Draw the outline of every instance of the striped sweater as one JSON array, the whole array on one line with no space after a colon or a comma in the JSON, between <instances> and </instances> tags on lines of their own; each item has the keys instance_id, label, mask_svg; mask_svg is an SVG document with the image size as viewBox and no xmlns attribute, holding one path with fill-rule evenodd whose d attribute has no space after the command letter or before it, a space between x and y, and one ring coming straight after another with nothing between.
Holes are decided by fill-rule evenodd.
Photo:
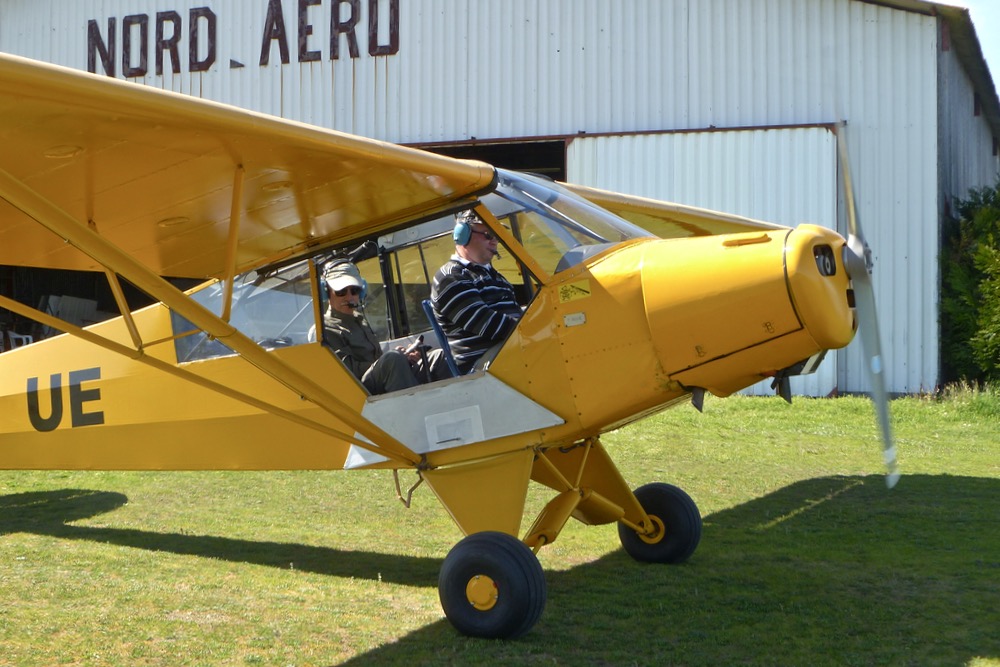
<instances>
[{"instance_id":1,"label":"striped sweater","mask_svg":"<svg viewBox=\"0 0 1000 667\"><path fill-rule=\"evenodd\" d=\"M460 373L467 373L481 356L491 347L503 341L514 329L521 315L521 309L516 300L515 293L510 283L493 266L471 263L455 255L435 275L432 283L431 300L435 314L448 338L451 349Z\"/></svg>"}]
</instances>

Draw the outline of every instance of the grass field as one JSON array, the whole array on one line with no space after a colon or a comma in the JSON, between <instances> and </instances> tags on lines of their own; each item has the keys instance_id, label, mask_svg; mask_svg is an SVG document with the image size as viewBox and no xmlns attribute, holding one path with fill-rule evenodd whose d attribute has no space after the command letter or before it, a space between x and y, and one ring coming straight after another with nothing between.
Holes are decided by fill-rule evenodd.
<instances>
[{"instance_id":1,"label":"grass field","mask_svg":"<svg viewBox=\"0 0 1000 667\"><path fill-rule=\"evenodd\" d=\"M477 641L458 636L441 613L435 584L441 560L461 535L424 486L408 511L395 498L391 474L327 472L228 473L0 472L0 665L335 665L339 664L746 665L1000 665L1000 393L962 390L941 399L909 398L893 401L893 413L904 477L893 491L885 489L871 405L865 399L797 400L791 407L776 399L738 398L708 401L704 415L685 405L610 435L604 441L632 485L668 480L690 492L705 517L701 546L681 567L635 564L621 549L613 526L571 525L539 555L548 579L548 605L536 628L517 642ZM532 488L528 513L540 508L548 497Z\"/></svg>"}]
</instances>

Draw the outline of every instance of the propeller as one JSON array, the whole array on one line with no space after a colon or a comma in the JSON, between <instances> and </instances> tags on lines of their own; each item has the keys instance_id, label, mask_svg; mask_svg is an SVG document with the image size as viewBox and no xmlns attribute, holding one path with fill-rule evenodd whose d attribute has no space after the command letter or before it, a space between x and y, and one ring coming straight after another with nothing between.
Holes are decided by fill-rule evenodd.
<instances>
[{"instance_id":1,"label":"propeller","mask_svg":"<svg viewBox=\"0 0 1000 667\"><path fill-rule=\"evenodd\" d=\"M863 235L857 214L844 133L845 123L838 124L836 135L843 178L844 193L847 207L848 227L848 238L844 253L844 263L853 285L856 309L862 341L863 352L872 390L872 396L882 437L884 459L887 471L886 483L889 488L894 487L900 476L897 462L896 451L889 416L888 396L883 369L880 338L872 278L873 263L871 250Z\"/></svg>"}]
</instances>

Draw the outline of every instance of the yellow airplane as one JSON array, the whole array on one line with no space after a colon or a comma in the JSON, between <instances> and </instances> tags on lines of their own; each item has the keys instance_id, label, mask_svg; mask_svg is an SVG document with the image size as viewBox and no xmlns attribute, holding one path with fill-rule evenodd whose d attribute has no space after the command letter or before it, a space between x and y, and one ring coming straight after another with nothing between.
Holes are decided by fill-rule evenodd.
<instances>
[{"instance_id":1,"label":"yellow airplane","mask_svg":"<svg viewBox=\"0 0 1000 667\"><path fill-rule=\"evenodd\" d=\"M868 257L848 190L850 240L818 226L787 227L575 186L340 133L8 55L0 55L0 264L104 272L123 316L83 328L5 296L0 307L65 333L0 354L0 469L393 469L397 495L408 505L417 486L425 481L465 535L444 559L438 586L444 612L457 630L470 636L512 638L529 631L543 611L547 586L535 553L555 540L571 517L585 524L616 524L625 550L637 560L677 564L692 555L702 534L699 510L685 491L663 482L630 489L601 442L602 434L678 403L730 394L768 377L786 394L789 376L813 370L825 351L848 345L861 318L892 484L897 476L881 369ZM369 284L365 312L386 348L436 337L420 303L429 296L431 277L454 251L454 213L474 207L505 249L496 263L516 287L524 317L485 370L372 397L322 342L323 264L350 256ZM522 530L526 493L532 481L551 490L551 502ZM142 289L156 304L130 313L121 281ZM182 292L166 277L203 279L201 286ZM415 473L413 484L400 482L400 471Z\"/></svg>"}]
</instances>

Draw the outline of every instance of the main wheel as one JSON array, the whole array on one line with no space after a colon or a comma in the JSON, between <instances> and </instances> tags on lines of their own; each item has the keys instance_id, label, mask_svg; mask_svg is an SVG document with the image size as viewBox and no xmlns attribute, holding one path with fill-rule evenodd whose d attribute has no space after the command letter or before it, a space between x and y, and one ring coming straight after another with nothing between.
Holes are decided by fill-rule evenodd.
<instances>
[{"instance_id":1,"label":"main wheel","mask_svg":"<svg viewBox=\"0 0 1000 667\"><path fill-rule=\"evenodd\" d=\"M543 570L533 552L517 538L498 532L480 532L467 536L452 549L444 560L439 577L439 595L445 615L459 632L472 637L510 639L518 637L530 630L540 617L545 604L547 593Z\"/></svg>"},{"instance_id":2,"label":"main wheel","mask_svg":"<svg viewBox=\"0 0 1000 667\"><path fill-rule=\"evenodd\" d=\"M628 554L638 561L662 563L680 563L690 557L700 541L702 522L697 506L687 493L675 486L663 483L652 483L639 488L633 493L658 530L649 536L640 534L624 524L619 523L619 536L623 547Z\"/></svg>"}]
</instances>

